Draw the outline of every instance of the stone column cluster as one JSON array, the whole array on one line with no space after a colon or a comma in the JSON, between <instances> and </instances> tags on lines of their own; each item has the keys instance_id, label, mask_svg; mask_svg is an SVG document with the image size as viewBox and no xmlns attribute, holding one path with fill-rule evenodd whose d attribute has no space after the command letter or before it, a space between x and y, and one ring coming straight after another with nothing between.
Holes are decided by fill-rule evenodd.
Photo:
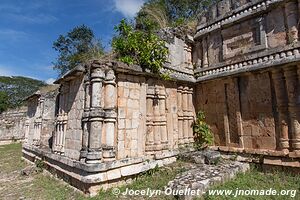
<instances>
[{"instance_id":1,"label":"stone column cluster","mask_svg":"<svg viewBox=\"0 0 300 200\"><path fill-rule=\"evenodd\" d=\"M42 120L44 105L44 98L40 97L38 100L38 103L36 113L36 119L34 121L33 139L33 145L38 146L40 145L41 134L42 130Z\"/></svg>"},{"instance_id":2,"label":"stone column cluster","mask_svg":"<svg viewBox=\"0 0 300 200\"><path fill-rule=\"evenodd\" d=\"M160 151L164 149L168 149L168 135L167 130L166 107L166 92L164 87L160 85L156 84L154 85L149 85L147 89L147 94L146 99L147 115L146 124L147 128L146 147L146 151L149 153L157 151Z\"/></svg>"},{"instance_id":3,"label":"stone column cluster","mask_svg":"<svg viewBox=\"0 0 300 200\"><path fill-rule=\"evenodd\" d=\"M66 84L65 84L60 87L59 96L59 111L55 121L55 131L53 139L53 145L52 149L55 153L63 155L64 153L66 129L67 129L68 114L66 111L68 104L68 100L69 86Z\"/></svg>"},{"instance_id":4,"label":"stone column cluster","mask_svg":"<svg viewBox=\"0 0 300 200\"><path fill-rule=\"evenodd\" d=\"M192 125L194 120L193 105L193 88L186 86L179 86L177 92L178 113L178 138L179 144L185 144L192 143L193 141L193 130Z\"/></svg>"},{"instance_id":5,"label":"stone column cluster","mask_svg":"<svg viewBox=\"0 0 300 200\"><path fill-rule=\"evenodd\" d=\"M278 116L280 137L279 141L280 149L286 152L291 151L300 151L300 104L300 66L286 66L281 69L277 69L272 71L272 77L274 85L276 98Z\"/></svg>"},{"instance_id":6,"label":"stone column cluster","mask_svg":"<svg viewBox=\"0 0 300 200\"><path fill-rule=\"evenodd\" d=\"M108 67L105 63L92 63L85 78L84 89L85 87L85 96L84 113L82 119L83 132L82 137L82 148L80 156L82 161L89 163L97 163L108 160L112 160L115 159L115 127L117 114L116 113L116 80L114 71Z\"/></svg>"}]
</instances>

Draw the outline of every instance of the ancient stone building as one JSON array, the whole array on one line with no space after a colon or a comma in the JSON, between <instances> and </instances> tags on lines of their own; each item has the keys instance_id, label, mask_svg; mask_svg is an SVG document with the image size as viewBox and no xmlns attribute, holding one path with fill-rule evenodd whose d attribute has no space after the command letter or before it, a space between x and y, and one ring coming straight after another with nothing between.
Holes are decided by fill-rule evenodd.
<instances>
[{"instance_id":1,"label":"ancient stone building","mask_svg":"<svg viewBox=\"0 0 300 200\"><path fill-rule=\"evenodd\" d=\"M300 2L296 1L269 0L265 1L255 1L238 0L234 1L222 1L210 8L206 15L203 15L197 28L197 33L194 38L193 60L196 64L194 74L197 82L195 90L195 109L205 111L209 123L214 133L216 146L219 146L219 150L233 152L241 152L255 154L266 154L274 157L266 158L266 162L299 167L299 160L295 162L283 161L275 156L282 156L286 159L293 157L300 157L300 130L299 119L300 89L299 85L300 77L300 70L298 62L300 57L299 50L299 14Z\"/></svg>"},{"instance_id":2,"label":"ancient stone building","mask_svg":"<svg viewBox=\"0 0 300 200\"><path fill-rule=\"evenodd\" d=\"M27 144L23 145L23 154L28 160L43 159L46 165L71 184L85 192L93 195L101 188L106 188L125 182L134 175L152 168L175 161L179 149L192 147L193 139L192 126L196 112L201 110L206 113L207 121L214 133L215 143L213 148L221 151L256 155L260 158L256 162L295 167L300 167L300 132L299 117L300 71L297 63L300 57L299 48L298 27L300 3L296 1L278 0L258 0L254 1L240 0L223 0L210 8L201 18L195 35L183 37L166 28L162 36L168 38L169 60L162 71L171 74L172 80L167 81L137 66L131 66L112 60L94 60L87 64L75 68L56 81L61 86L57 98L53 126L48 126L47 138L53 142L41 148L35 144L35 140L42 141L43 132L36 134L36 127L40 130L39 125L29 127ZM32 106L38 108L37 98Z\"/></svg>"},{"instance_id":3,"label":"ancient stone building","mask_svg":"<svg viewBox=\"0 0 300 200\"><path fill-rule=\"evenodd\" d=\"M12 142L19 142L24 140L25 136L25 132L24 132L26 117L27 107L24 107L26 106L15 109L11 109L7 111L0 114L0 145L3 144L8 144Z\"/></svg>"},{"instance_id":4,"label":"ancient stone building","mask_svg":"<svg viewBox=\"0 0 300 200\"><path fill-rule=\"evenodd\" d=\"M58 92L58 85L50 85L41 88L36 92L32 95L26 98L27 102L27 117L25 121L24 119L25 124L24 131L25 135L25 139L24 144L39 148L52 147L52 137L54 130L54 118L56 110L55 109L55 105Z\"/></svg>"}]
</instances>

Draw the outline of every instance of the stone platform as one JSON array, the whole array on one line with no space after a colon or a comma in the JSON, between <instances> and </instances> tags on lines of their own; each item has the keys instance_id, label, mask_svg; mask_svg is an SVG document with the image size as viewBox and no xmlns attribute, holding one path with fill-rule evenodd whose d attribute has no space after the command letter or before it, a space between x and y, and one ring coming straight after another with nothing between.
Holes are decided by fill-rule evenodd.
<instances>
[{"instance_id":1,"label":"stone platform","mask_svg":"<svg viewBox=\"0 0 300 200\"><path fill-rule=\"evenodd\" d=\"M54 174L68 183L81 191L88 196L95 196L101 189L105 190L109 188L119 186L128 183L138 174L154 168L157 166L160 167L176 161L177 152L170 151L160 155L148 156L110 161L100 163L88 164L84 162L73 160L62 155L54 154L48 149L35 148L31 146L23 145L22 153L25 160L34 163L38 160L42 161L46 170Z\"/></svg>"}]
</instances>

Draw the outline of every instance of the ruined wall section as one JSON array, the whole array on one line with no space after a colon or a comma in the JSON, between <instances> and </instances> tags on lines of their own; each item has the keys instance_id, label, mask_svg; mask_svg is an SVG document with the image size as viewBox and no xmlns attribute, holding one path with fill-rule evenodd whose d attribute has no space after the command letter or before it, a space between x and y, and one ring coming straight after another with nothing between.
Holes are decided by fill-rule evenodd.
<instances>
[{"instance_id":1,"label":"ruined wall section","mask_svg":"<svg viewBox=\"0 0 300 200\"><path fill-rule=\"evenodd\" d=\"M268 72L263 73L243 75L239 77L223 79L216 81L211 81L201 84L196 87L196 110L201 110L205 112L207 121L209 124L214 134L215 141L215 145L220 146L238 147L242 148L259 149L267 149L274 150L278 149L277 138L275 127L276 114L273 107L273 99L271 80Z\"/></svg>"},{"instance_id":2,"label":"ruined wall section","mask_svg":"<svg viewBox=\"0 0 300 200\"><path fill-rule=\"evenodd\" d=\"M61 90L63 94L63 98L65 98L66 102L63 108L67 114L67 118L68 120L66 126L65 139L64 152L67 157L78 160L80 155L80 151L82 146L82 123L81 123L84 107L84 96L83 75L77 78L69 81L62 85Z\"/></svg>"},{"instance_id":3,"label":"ruined wall section","mask_svg":"<svg viewBox=\"0 0 300 200\"><path fill-rule=\"evenodd\" d=\"M145 151L145 144L146 118L146 89L147 85L146 84L145 77L136 76L132 75L118 74L118 118L117 147L117 157L118 159L142 156Z\"/></svg>"},{"instance_id":4,"label":"ruined wall section","mask_svg":"<svg viewBox=\"0 0 300 200\"><path fill-rule=\"evenodd\" d=\"M13 141L24 140L25 136L25 127L27 108L25 107L21 107L21 108L9 110L0 114L0 144L3 143L7 143Z\"/></svg>"},{"instance_id":5,"label":"ruined wall section","mask_svg":"<svg viewBox=\"0 0 300 200\"><path fill-rule=\"evenodd\" d=\"M25 126L24 130L25 134L25 143L29 145L46 148L51 148L53 142L52 140L52 136L54 128L55 110L55 105L58 92L58 85L50 85L41 88L34 94L26 98L27 102L27 116L25 122Z\"/></svg>"}]
</instances>

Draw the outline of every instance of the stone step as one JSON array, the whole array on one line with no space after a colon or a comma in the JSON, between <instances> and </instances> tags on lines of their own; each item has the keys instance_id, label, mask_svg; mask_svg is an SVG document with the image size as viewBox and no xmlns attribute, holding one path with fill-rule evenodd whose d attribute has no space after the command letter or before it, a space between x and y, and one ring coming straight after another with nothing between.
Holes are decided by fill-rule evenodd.
<instances>
[{"instance_id":1,"label":"stone step","mask_svg":"<svg viewBox=\"0 0 300 200\"><path fill-rule=\"evenodd\" d=\"M216 165L198 164L194 164L191 169L175 177L175 179L169 182L167 188L171 188L173 192L176 191L189 191L193 190L195 194L194 195L188 194L181 195L175 196L179 199L189 200L202 195L213 185L219 183L223 183L235 177L237 173L242 172L242 173L246 172L250 168L248 163L244 163L233 161L225 160L227 161L221 161Z\"/></svg>"},{"instance_id":2,"label":"stone step","mask_svg":"<svg viewBox=\"0 0 300 200\"><path fill-rule=\"evenodd\" d=\"M205 150L201 151L187 152L182 153L179 155L179 159L190 162L198 164L216 164L221 160L221 156L220 152L212 150Z\"/></svg>"}]
</instances>

